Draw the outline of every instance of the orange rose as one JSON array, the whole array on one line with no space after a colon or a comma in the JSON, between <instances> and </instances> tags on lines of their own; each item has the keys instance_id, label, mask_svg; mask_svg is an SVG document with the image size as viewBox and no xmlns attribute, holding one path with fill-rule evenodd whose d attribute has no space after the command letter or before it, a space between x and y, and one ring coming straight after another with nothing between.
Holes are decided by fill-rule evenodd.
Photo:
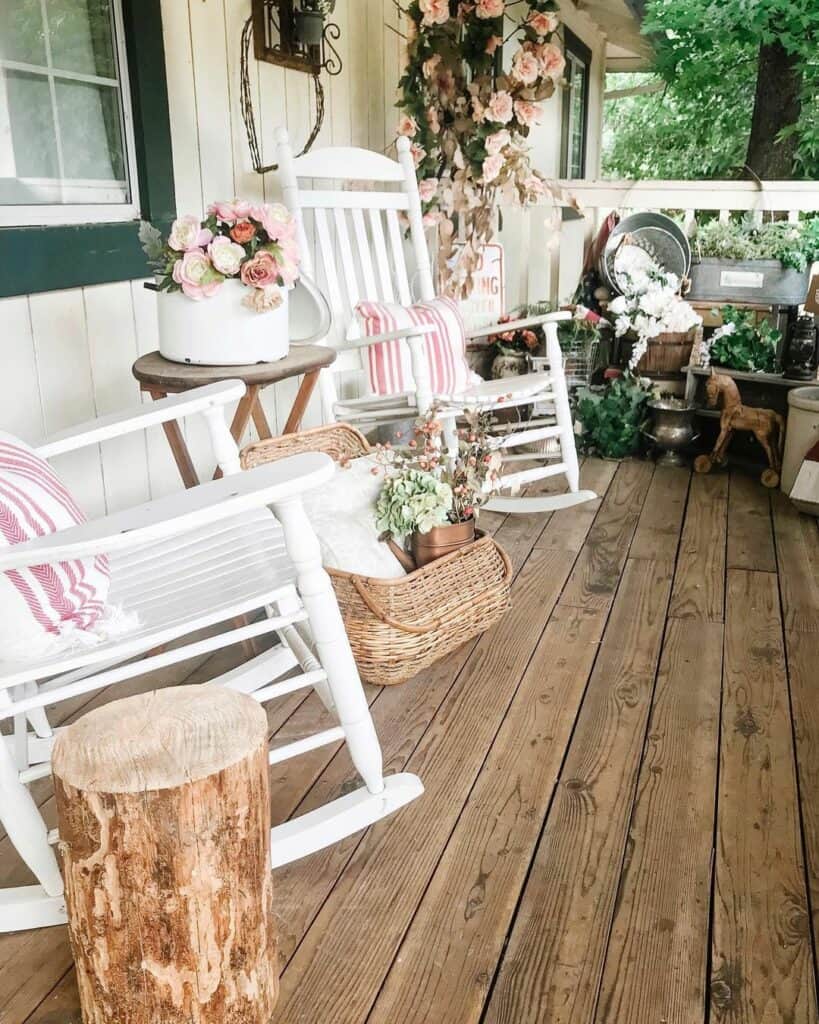
<instances>
[{"instance_id":1,"label":"orange rose","mask_svg":"<svg viewBox=\"0 0 819 1024\"><path fill-rule=\"evenodd\" d=\"M251 240L256 234L256 229L252 223L247 220L240 220L230 229L230 236L234 242L241 244L245 244Z\"/></svg>"}]
</instances>

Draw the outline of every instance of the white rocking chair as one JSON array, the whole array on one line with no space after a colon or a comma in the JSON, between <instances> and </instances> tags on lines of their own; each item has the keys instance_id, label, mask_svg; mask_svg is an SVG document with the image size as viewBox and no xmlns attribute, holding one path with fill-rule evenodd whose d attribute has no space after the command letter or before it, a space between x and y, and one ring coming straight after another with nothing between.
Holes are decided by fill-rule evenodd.
<instances>
[{"instance_id":1,"label":"white rocking chair","mask_svg":"<svg viewBox=\"0 0 819 1024\"><path fill-rule=\"evenodd\" d=\"M423 302L436 298L423 224L421 201L408 138L398 138L398 162L381 154L354 148L327 148L294 158L285 129L276 132L277 148L285 205L298 217L306 271L313 275L311 249L307 241L307 217L312 210L316 246L321 256L322 283L331 307L334 324L325 342L340 352L335 364L321 372L319 380L324 422L345 421L365 430L423 415L434 403L441 408L448 448L456 443L455 420L466 408L490 413L528 405L536 412L533 418L512 427L498 425L495 443L504 455L500 490L511 495L494 497L486 507L501 512L547 512L596 498L594 492L579 489L579 470L562 356L557 335L557 322L570 317L568 313L547 314L468 331L468 339L486 337L499 332L543 325L550 370L472 386L457 394L433 394L422 338L431 328L407 328L376 336L351 338L355 307L363 300L412 304L411 280ZM334 378L354 370L361 376L363 352L375 343L405 338L409 346L414 390L398 394L339 400ZM521 486L562 473L568 481L569 494L529 497L517 496ZM408 268L399 211L407 216L415 273ZM337 182L341 187L319 189L301 184L306 179ZM535 467L505 473L510 462L538 462Z\"/></svg>"},{"instance_id":2,"label":"white rocking chair","mask_svg":"<svg viewBox=\"0 0 819 1024\"><path fill-rule=\"evenodd\" d=\"M405 773L383 778L381 751L329 578L322 568L319 545L302 507L301 493L328 481L335 468L326 454L304 454L241 473L237 448L224 421L223 405L243 397L244 383L230 381L193 390L119 415L108 416L48 439L36 451L46 458L198 412L205 416L223 478L151 503L0 550L0 571L106 552L111 558L111 603L137 615L138 623L131 632L93 647L74 649L31 662L0 661L0 720L13 720L13 732L0 737L0 822L39 884L0 890L0 933L64 923L63 882L54 851L56 830L50 833L26 785L49 774L53 734L44 707L265 634L278 634L277 645L213 682L249 693L262 702L312 686L339 721L336 726L271 750L270 761L275 764L320 746L343 740L366 786L272 830L271 866L283 865L364 828L420 795L424 789L416 776ZM259 610L263 618L248 623L246 616ZM183 637L189 638L170 650L164 646ZM295 668L301 671L279 682L274 681ZM205 638L190 638L189 633L205 630Z\"/></svg>"}]
</instances>

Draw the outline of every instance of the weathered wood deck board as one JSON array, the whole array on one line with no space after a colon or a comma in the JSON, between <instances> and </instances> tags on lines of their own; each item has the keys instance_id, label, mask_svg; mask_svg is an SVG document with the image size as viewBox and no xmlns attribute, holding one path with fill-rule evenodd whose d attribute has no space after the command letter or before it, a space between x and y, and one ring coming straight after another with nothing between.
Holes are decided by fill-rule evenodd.
<instances>
[{"instance_id":1,"label":"weathered wood deck board","mask_svg":"<svg viewBox=\"0 0 819 1024\"><path fill-rule=\"evenodd\" d=\"M704 476L696 475L692 477L685 522L669 616L675 618L690 617L706 621L723 622L728 499L728 476L725 472Z\"/></svg>"},{"instance_id":2,"label":"weathered wood deck board","mask_svg":"<svg viewBox=\"0 0 819 1024\"><path fill-rule=\"evenodd\" d=\"M677 556L691 475L684 469L669 467L657 467L639 517L637 528L628 553L629 559L644 558L674 562Z\"/></svg>"},{"instance_id":3,"label":"weathered wood deck board","mask_svg":"<svg viewBox=\"0 0 819 1024\"><path fill-rule=\"evenodd\" d=\"M723 635L723 624L684 619L670 621L665 641L629 837L628 848L608 951L596 1021L600 1024L655 1024L659 1021L698 1023L705 1022L710 898L718 752Z\"/></svg>"},{"instance_id":4,"label":"weathered wood deck board","mask_svg":"<svg viewBox=\"0 0 819 1024\"><path fill-rule=\"evenodd\" d=\"M819 931L819 632L802 632L791 630L785 632L785 638L788 666L798 773L800 788L802 822L814 929L814 935Z\"/></svg>"},{"instance_id":5,"label":"weathered wood deck board","mask_svg":"<svg viewBox=\"0 0 819 1024\"><path fill-rule=\"evenodd\" d=\"M406 766L424 778L425 798L368 831L282 976L280 1002L273 1021L329 1020L337 1024L363 1019L374 1001L389 965L461 810L593 520L596 509L587 505L553 515L546 531L560 531L565 543L560 547L535 548L513 587L514 612L485 634ZM360 928L360 915L373 923L365 929Z\"/></svg>"},{"instance_id":6,"label":"weathered wood deck board","mask_svg":"<svg viewBox=\"0 0 819 1024\"><path fill-rule=\"evenodd\" d=\"M625 845L671 587L671 565L645 560L628 560L565 763L557 791L509 939L486 1016L487 1024L589 1024L594 1010Z\"/></svg>"},{"instance_id":7,"label":"weathered wood deck board","mask_svg":"<svg viewBox=\"0 0 819 1024\"><path fill-rule=\"evenodd\" d=\"M429 1021L451 1020L465 1023L478 1021L552 793L607 617L604 611L558 607L548 624L479 777L396 959L402 969L392 971L367 1024L424 1024Z\"/></svg>"},{"instance_id":8,"label":"weathered wood deck board","mask_svg":"<svg viewBox=\"0 0 819 1024\"><path fill-rule=\"evenodd\" d=\"M776 557L774 545L771 514L770 491L761 486L757 478L739 472L732 472L729 489L727 550L726 561L727 568L776 572Z\"/></svg>"},{"instance_id":9,"label":"weathered wood deck board","mask_svg":"<svg viewBox=\"0 0 819 1024\"><path fill-rule=\"evenodd\" d=\"M799 514L782 493L775 493L772 497L782 607L785 630L819 632L819 523L813 518Z\"/></svg>"},{"instance_id":10,"label":"weathered wood deck board","mask_svg":"<svg viewBox=\"0 0 819 1024\"><path fill-rule=\"evenodd\" d=\"M275 900L281 934L283 994L276 1020L288 1024L590 1024L704 1024L706 1003L712 1024L818 1024L807 909L819 910L819 531L782 497L734 474L692 477L684 471L588 460L582 481L606 499L552 516L485 516L481 525L503 542L517 571L515 607L502 625L405 686L367 690L389 771L418 770L427 786L425 797L375 828L275 873ZM0 937L0 1024L81 1024L64 928ZM274 771L272 801L276 818L303 812L359 784L345 750L329 747ZM298 695L271 706L270 729L283 741L328 720L317 698ZM188 682L202 681L229 667L239 650L188 667ZM26 880L0 837L0 880ZM714 827L719 828L722 889L711 888ZM119 688L66 709L72 716L125 692ZM537 950L514 979L506 978L516 951ZM734 668L721 705L719 659ZM731 579L727 623L722 627L726 569ZM36 794L50 814L50 785L44 780ZM721 749L722 776L715 808L716 749ZM549 849L558 870L546 875L539 865ZM704 949L712 949L715 974L709 978ZM163 675L159 686L181 681L183 673ZM498 1008L506 984L513 1001Z\"/></svg>"},{"instance_id":11,"label":"weathered wood deck board","mask_svg":"<svg viewBox=\"0 0 819 1024\"><path fill-rule=\"evenodd\" d=\"M729 570L727 588L721 754L718 806L711 991L711 1020L718 1024L762 1021L802 1024L818 1020L810 927L797 798L794 757L776 577L769 573Z\"/></svg>"},{"instance_id":12,"label":"weathered wood deck board","mask_svg":"<svg viewBox=\"0 0 819 1024\"><path fill-rule=\"evenodd\" d=\"M648 463L624 462L619 467L605 502L584 546L561 597L561 603L570 606L603 609L609 606L611 599L619 584L620 577L653 475L653 467Z\"/></svg>"}]
</instances>

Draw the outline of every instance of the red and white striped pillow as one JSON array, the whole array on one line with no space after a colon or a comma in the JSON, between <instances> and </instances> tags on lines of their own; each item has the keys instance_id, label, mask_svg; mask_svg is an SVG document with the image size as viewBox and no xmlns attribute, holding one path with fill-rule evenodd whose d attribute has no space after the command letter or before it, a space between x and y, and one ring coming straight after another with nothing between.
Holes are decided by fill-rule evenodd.
<instances>
[{"instance_id":1,"label":"red and white striped pillow","mask_svg":"<svg viewBox=\"0 0 819 1024\"><path fill-rule=\"evenodd\" d=\"M107 611L106 601L109 587L109 567L107 558L102 555L0 573L0 657L13 660L50 653L80 643L99 642L93 631ZM0 431L0 546L10 546L85 522L85 517L48 463L19 439Z\"/></svg>"},{"instance_id":2,"label":"red and white striped pillow","mask_svg":"<svg viewBox=\"0 0 819 1024\"><path fill-rule=\"evenodd\" d=\"M448 395L458 394L480 379L470 371L466 359L466 336L464 323L457 305L452 299L442 297L408 306L390 303L360 302L356 311L364 335L369 337L415 326L430 324L436 329L424 338L433 394ZM416 390L411 370L409 345L405 339L372 344L367 350L367 367L370 391L376 395L387 395Z\"/></svg>"}]
</instances>

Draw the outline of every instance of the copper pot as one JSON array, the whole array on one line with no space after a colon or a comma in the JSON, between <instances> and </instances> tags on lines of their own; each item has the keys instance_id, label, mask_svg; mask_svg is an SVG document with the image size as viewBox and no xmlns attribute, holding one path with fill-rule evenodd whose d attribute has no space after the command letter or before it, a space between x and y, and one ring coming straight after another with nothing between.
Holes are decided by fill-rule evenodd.
<instances>
[{"instance_id":1,"label":"copper pot","mask_svg":"<svg viewBox=\"0 0 819 1024\"><path fill-rule=\"evenodd\" d=\"M427 533L412 533L411 542L412 551L416 564L419 568L474 541L475 537L475 519L471 519L433 528Z\"/></svg>"}]
</instances>

